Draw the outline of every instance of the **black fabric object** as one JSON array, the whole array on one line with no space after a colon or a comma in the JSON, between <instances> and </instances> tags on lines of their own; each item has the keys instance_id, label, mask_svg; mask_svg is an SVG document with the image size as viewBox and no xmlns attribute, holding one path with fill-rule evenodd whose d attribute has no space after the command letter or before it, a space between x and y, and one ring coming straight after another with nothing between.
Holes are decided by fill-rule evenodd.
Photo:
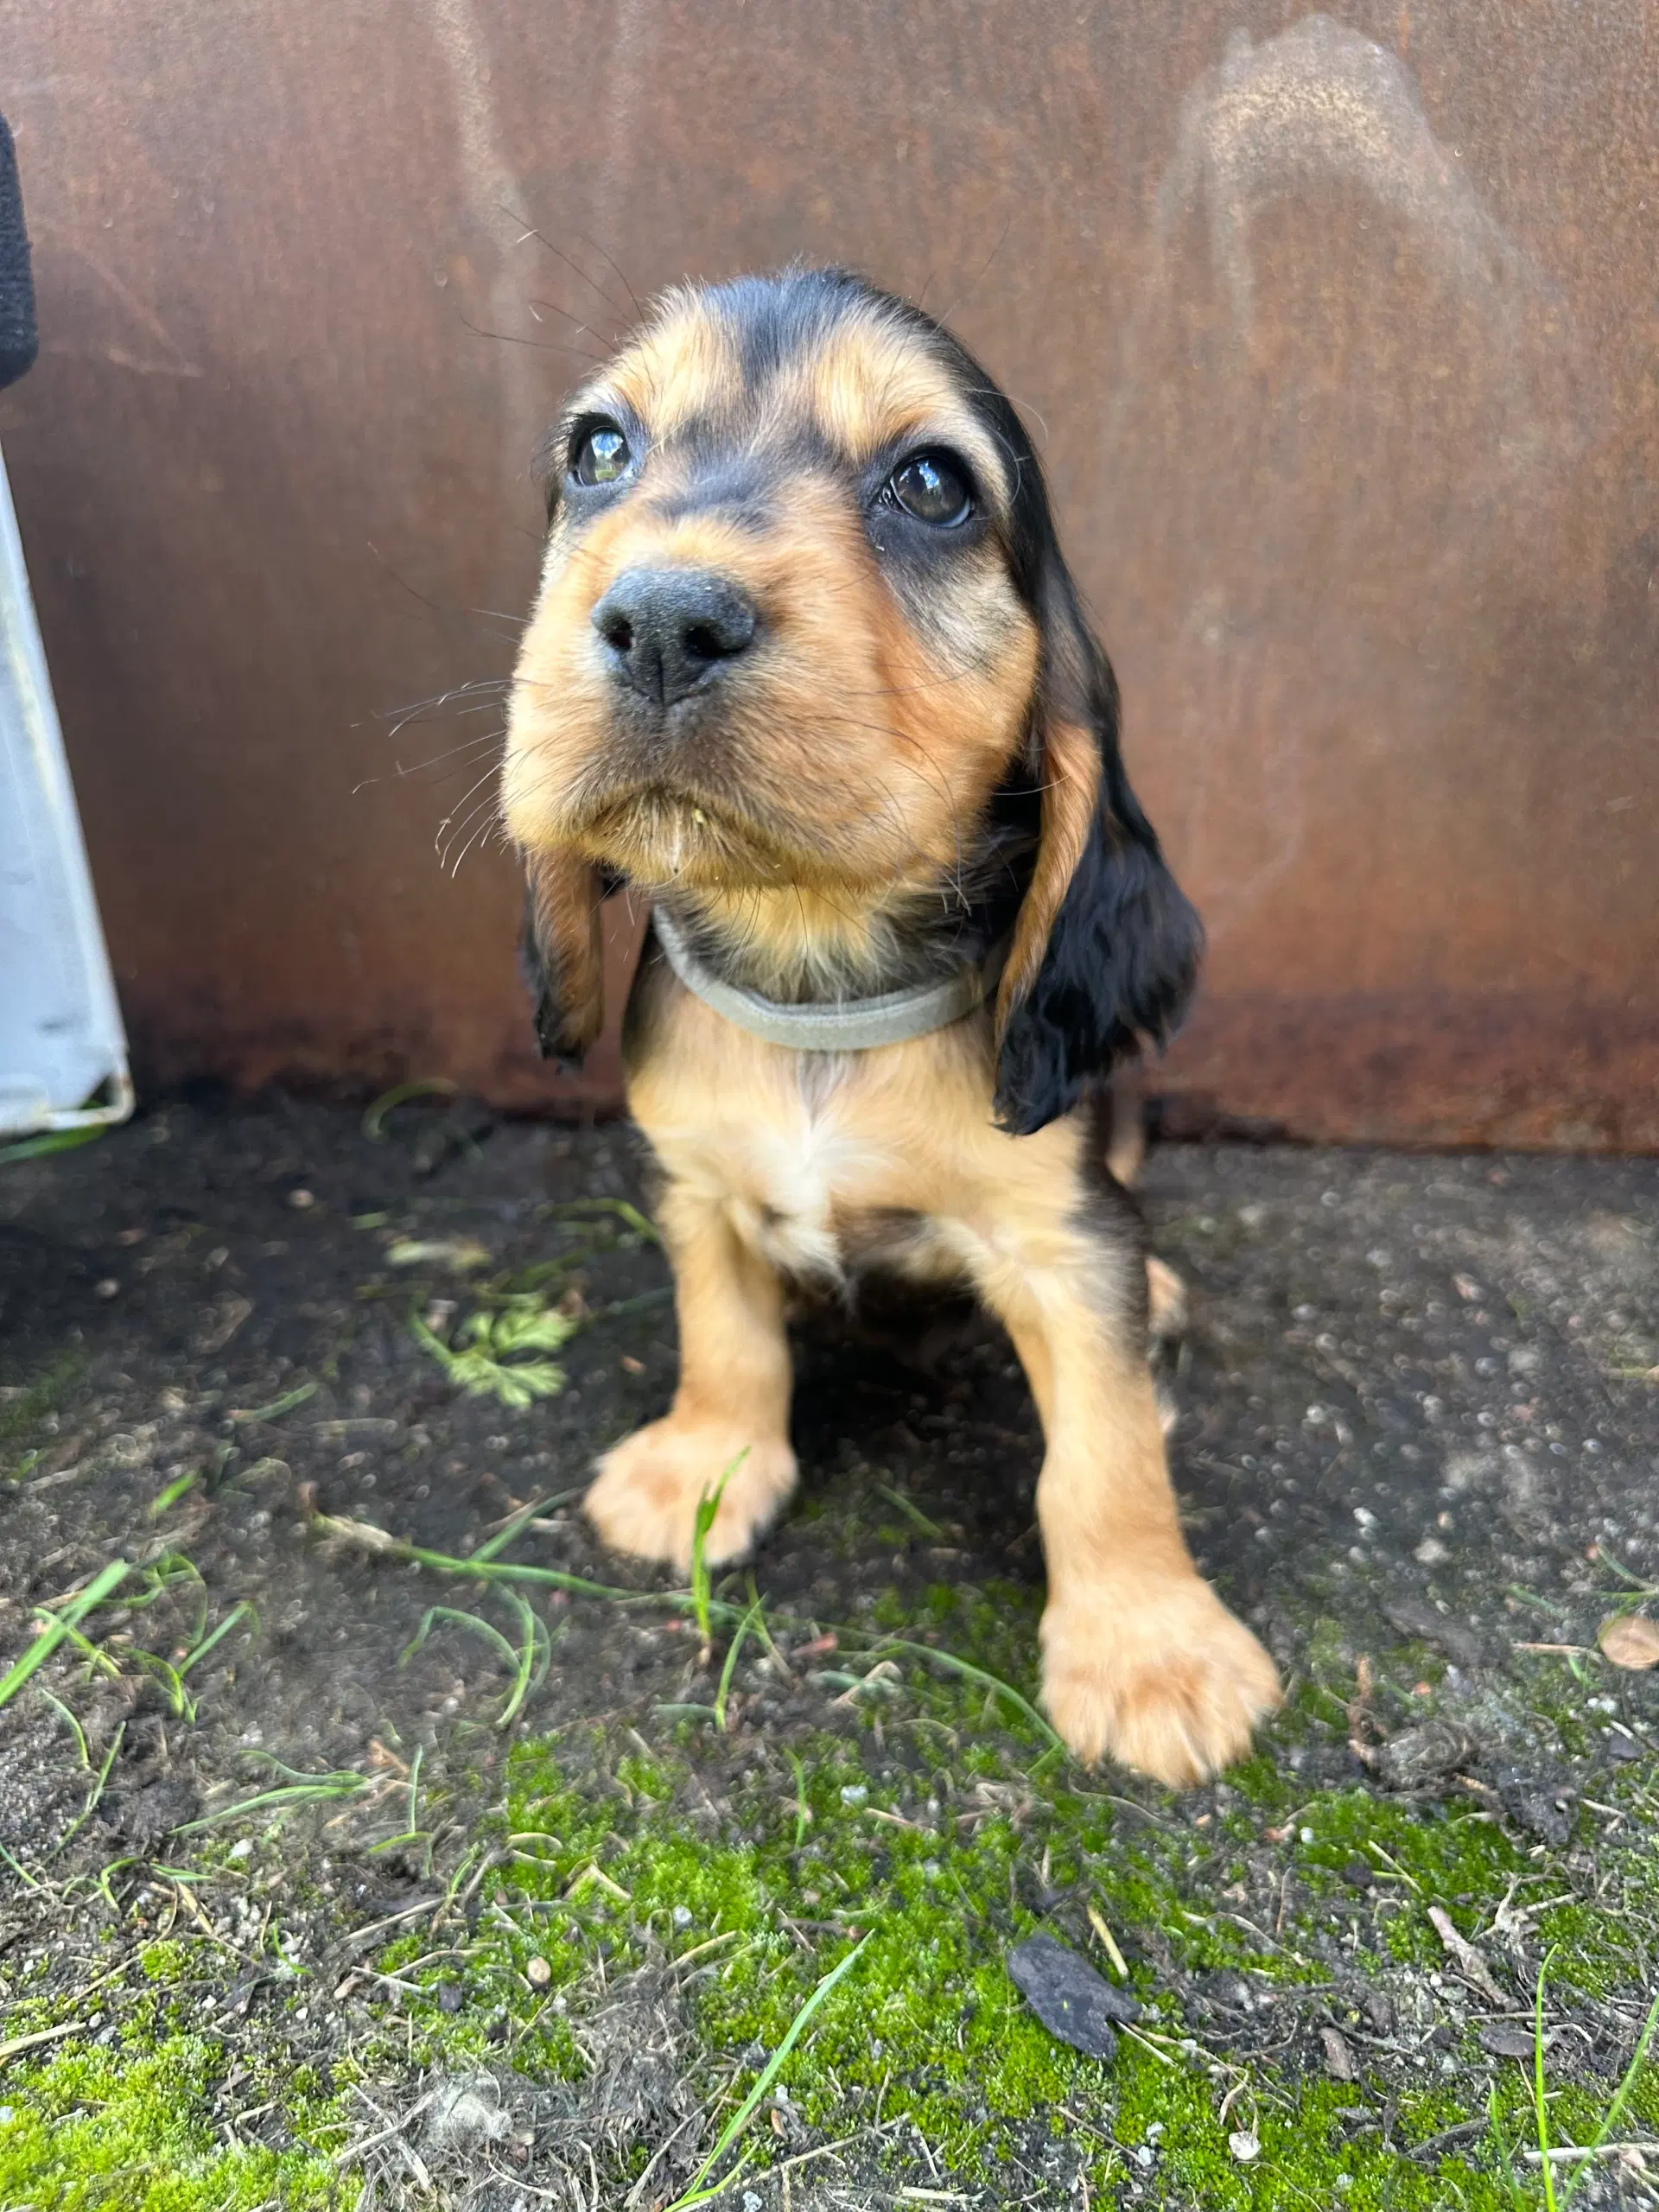
<instances>
[{"instance_id":1,"label":"black fabric object","mask_svg":"<svg viewBox=\"0 0 1659 2212\"><path fill-rule=\"evenodd\" d=\"M1116 2050L1116 2027L1137 2019L1142 2008L1133 1997L1106 1982L1079 1955L1048 1934L1038 1932L1014 1948L1007 1956L1007 1972L1044 2026L1054 2036L1089 2056L1110 2060Z\"/></svg>"},{"instance_id":2,"label":"black fabric object","mask_svg":"<svg viewBox=\"0 0 1659 2212\"><path fill-rule=\"evenodd\" d=\"M39 350L29 246L12 137L3 118L0 117L0 389L10 385L32 365Z\"/></svg>"}]
</instances>

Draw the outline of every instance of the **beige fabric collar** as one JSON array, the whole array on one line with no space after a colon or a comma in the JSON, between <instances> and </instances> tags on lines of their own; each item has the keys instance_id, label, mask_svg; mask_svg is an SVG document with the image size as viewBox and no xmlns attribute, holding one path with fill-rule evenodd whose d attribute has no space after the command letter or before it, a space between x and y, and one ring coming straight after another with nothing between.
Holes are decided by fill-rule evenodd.
<instances>
[{"instance_id":1,"label":"beige fabric collar","mask_svg":"<svg viewBox=\"0 0 1659 2212\"><path fill-rule=\"evenodd\" d=\"M671 969L685 987L725 1019L763 1041L796 1050L830 1052L868 1050L913 1039L954 1023L976 1010L993 987L999 963L963 967L951 976L873 997L794 1004L773 1001L717 976L692 949L670 916L659 906L653 910L653 927Z\"/></svg>"}]
</instances>

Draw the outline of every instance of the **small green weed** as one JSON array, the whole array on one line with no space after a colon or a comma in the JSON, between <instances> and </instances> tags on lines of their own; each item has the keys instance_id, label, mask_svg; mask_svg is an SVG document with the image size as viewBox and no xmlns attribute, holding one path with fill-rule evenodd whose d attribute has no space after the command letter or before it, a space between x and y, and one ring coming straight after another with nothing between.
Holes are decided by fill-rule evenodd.
<instances>
[{"instance_id":1,"label":"small green weed","mask_svg":"<svg viewBox=\"0 0 1659 2212\"><path fill-rule=\"evenodd\" d=\"M513 1297L501 1310L477 1309L457 1326L453 1346L417 1314L410 1319L414 1337L454 1387L471 1395L493 1395L508 1407L521 1410L543 1399L557 1395L566 1384L565 1370L552 1360L524 1356L561 1351L581 1325L579 1320L546 1304L534 1293Z\"/></svg>"}]
</instances>

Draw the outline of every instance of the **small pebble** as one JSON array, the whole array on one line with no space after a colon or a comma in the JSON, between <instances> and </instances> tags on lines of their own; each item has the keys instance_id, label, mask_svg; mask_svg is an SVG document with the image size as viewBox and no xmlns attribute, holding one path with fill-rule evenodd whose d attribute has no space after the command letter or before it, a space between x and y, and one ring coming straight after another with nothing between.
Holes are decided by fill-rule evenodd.
<instances>
[{"instance_id":1,"label":"small pebble","mask_svg":"<svg viewBox=\"0 0 1659 2212\"><path fill-rule=\"evenodd\" d=\"M440 2010L447 2015L454 2015L462 2009L465 2000L464 1992L461 1985L456 1982L446 1982L439 1986L437 1997ZM544 1976L546 1972L545 1962L538 1960L532 1963L543 1967Z\"/></svg>"},{"instance_id":2,"label":"small pebble","mask_svg":"<svg viewBox=\"0 0 1659 2212\"><path fill-rule=\"evenodd\" d=\"M842 1786L840 1792L841 1802L847 1806L862 1805L866 1801L868 1794L867 1786L861 1784Z\"/></svg>"},{"instance_id":3,"label":"small pebble","mask_svg":"<svg viewBox=\"0 0 1659 2212\"><path fill-rule=\"evenodd\" d=\"M671 1917L672 1924L677 1929L682 1929L690 1925L693 1916L690 1909L682 1904L677 1904L672 1908Z\"/></svg>"},{"instance_id":4,"label":"small pebble","mask_svg":"<svg viewBox=\"0 0 1659 2212\"><path fill-rule=\"evenodd\" d=\"M527 1978L534 1987L544 1988L550 1983L552 1976L550 1965L544 1958L537 1955L530 1960L526 1967Z\"/></svg>"},{"instance_id":5,"label":"small pebble","mask_svg":"<svg viewBox=\"0 0 1659 2212\"><path fill-rule=\"evenodd\" d=\"M308 1188L300 1187L293 1190L289 1194L288 1204L293 1210L304 1211L312 1209L316 1204L315 1195Z\"/></svg>"},{"instance_id":6,"label":"small pebble","mask_svg":"<svg viewBox=\"0 0 1659 2212\"><path fill-rule=\"evenodd\" d=\"M100 1300L110 1300L119 1295L120 1283L115 1278L105 1278L99 1281L94 1287L94 1295Z\"/></svg>"},{"instance_id":7,"label":"small pebble","mask_svg":"<svg viewBox=\"0 0 1659 2212\"><path fill-rule=\"evenodd\" d=\"M1241 2163L1253 2162L1260 2153L1259 2139L1252 2129L1241 2129L1229 2133L1228 2143L1230 2152L1236 2160Z\"/></svg>"}]
</instances>

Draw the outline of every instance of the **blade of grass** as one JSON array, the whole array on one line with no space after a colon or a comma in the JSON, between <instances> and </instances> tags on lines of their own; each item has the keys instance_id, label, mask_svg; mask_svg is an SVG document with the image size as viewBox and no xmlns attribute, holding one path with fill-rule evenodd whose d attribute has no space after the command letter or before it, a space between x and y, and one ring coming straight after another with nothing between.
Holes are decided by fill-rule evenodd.
<instances>
[{"instance_id":1,"label":"blade of grass","mask_svg":"<svg viewBox=\"0 0 1659 2212\"><path fill-rule=\"evenodd\" d=\"M1582 2180L1591 2170L1594 2156L1609 2139L1618 2126L1636 2088L1659 2024L1659 1999L1656 1999L1641 2033L1631 2060L1586 2152L1585 2159L1574 2169L1560 2193L1560 2204L1564 2209L1570 2202Z\"/></svg>"},{"instance_id":2,"label":"blade of grass","mask_svg":"<svg viewBox=\"0 0 1659 2212\"><path fill-rule=\"evenodd\" d=\"M442 1554L409 1543L371 1524L313 1510L308 1524L314 1534L351 1542L371 1554L423 1566L444 1577L470 1578L491 1583L524 1583L601 1599L622 1605L659 1605L683 1613L693 1608L690 1592L649 1592L602 1585L562 1570L496 1560L484 1561ZM741 1608L711 1599L710 1617L730 1624L741 1618Z\"/></svg>"},{"instance_id":3,"label":"blade of grass","mask_svg":"<svg viewBox=\"0 0 1659 2212\"><path fill-rule=\"evenodd\" d=\"M196 1719L196 1705L185 1687L181 1674L172 1663L158 1654L136 1649L131 1655L140 1667L152 1674L162 1686L174 1714L193 1726Z\"/></svg>"},{"instance_id":4,"label":"blade of grass","mask_svg":"<svg viewBox=\"0 0 1659 2212\"><path fill-rule=\"evenodd\" d=\"M729 1479L748 1454L747 1446L726 1466L711 1490L705 1490L700 1497L695 1516L691 1564L691 1592L694 1611L702 1640L699 1664L707 1665L712 1641L709 1574L705 1544Z\"/></svg>"},{"instance_id":5,"label":"blade of grass","mask_svg":"<svg viewBox=\"0 0 1659 2212\"><path fill-rule=\"evenodd\" d=\"M165 1486L148 1508L147 1517L152 1521L158 1519L175 1503L189 1491L199 1478L200 1470L190 1469Z\"/></svg>"},{"instance_id":6,"label":"blade of grass","mask_svg":"<svg viewBox=\"0 0 1659 2212\"><path fill-rule=\"evenodd\" d=\"M285 1813L306 1803L346 1798L367 1788L367 1777L344 1770L338 1774L308 1783L284 1785L213 1811L183 1825L174 1833L183 1834L217 1826L234 1818L275 1808Z\"/></svg>"},{"instance_id":7,"label":"blade of grass","mask_svg":"<svg viewBox=\"0 0 1659 2212\"><path fill-rule=\"evenodd\" d=\"M543 1680L551 1657L551 1643L546 1629L520 1593L507 1586L502 1593L517 1611L524 1638L518 1647L482 1616L461 1609L439 1605L429 1608L415 1636L400 1657L399 1667L404 1666L425 1643L434 1624L442 1620L469 1630L490 1643L512 1673L513 1683L495 1726L508 1727L519 1713L528 1694Z\"/></svg>"},{"instance_id":8,"label":"blade of grass","mask_svg":"<svg viewBox=\"0 0 1659 2212\"><path fill-rule=\"evenodd\" d=\"M895 1488L876 1483L873 1487L877 1494L889 1502L924 1535L935 1541L943 1541L944 1531L918 1509L910 1498Z\"/></svg>"},{"instance_id":9,"label":"blade of grass","mask_svg":"<svg viewBox=\"0 0 1659 2212\"><path fill-rule=\"evenodd\" d=\"M493 1624L480 1616L459 1608L440 1605L429 1607L415 1635L400 1656L398 1664L402 1669L424 1645L435 1624L441 1621L465 1628L488 1642L509 1668L516 1670L519 1656L509 1640Z\"/></svg>"},{"instance_id":10,"label":"blade of grass","mask_svg":"<svg viewBox=\"0 0 1659 2212\"><path fill-rule=\"evenodd\" d=\"M97 1140L105 1134L104 1126L95 1124L57 1131L47 1132L0 1147L0 1165L21 1161L72 1149Z\"/></svg>"},{"instance_id":11,"label":"blade of grass","mask_svg":"<svg viewBox=\"0 0 1659 2212\"><path fill-rule=\"evenodd\" d=\"M515 1540L530 1521L544 1510L548 1501L538 1497L532 1500L514 1512L495 1534L474 1548L470 1556L474 1562L486 1562L497 1555Z\"/></svg>"},{"instance_id":12,"label":"blade of grass","mask_svg":"<svg viewBox=\"0 0 1659 2212\"><path fill-rule=\"evenodd\" d=\"M654 1224L642 1212L624 1198L597 1197L552 1205L542 1210L545 1218L578 1220L584 1215L598 1214L612 1216L620 1220L632 1231L652 1243L660 1245L661 1237Z\"/></svg>"},{"instance_id":13,"label":"blade of grass","mask_svg":"<svg viewBox=\"0 0 1659 2212\"><path fill-rule=\"evenodd\" d=\"M749 2122L815 2014L855 1964L871 1937L867 1933L847 1955L819 1981L795 2016L786 2033L684 2192L665 2212L685 2212L721 2192L703 2186Z\"/></svg>"},{"instance_id":14,"label":"blade of grass","mask_svg":"<svg viewBox=\"0 0 1659 2212\"><path fill-rule=\"evenodd\" d=\"M806 1797L804 1764L798 1754L786 1748L786 1755L794 1771L797 1794L797 1807L795 1844L798 1850L804 1843L807 1829L814 1818Z\"/></svg>"},{"instance_id":15,"label":"blade of grass","mask_svg":"<svg viewBox=\"0 0 1659 2212\"><path fill-rule=\"evenodd\" d=\"M232 1409L226 1417L232 1424L244 1425L272 1421L296 1408L316 1395L320 1386L316 1381L310 1380L265 1406L251 1409Z\"/></svg>"},{"instance_id":16,"label":"blade of grass","mask_svg":"<svg viewBox=\"0 0 1659 2212\"><path fill-rule=\"evenodd\" d=\"M527 1697L542 1683L550 1663L551 1642L546 1627L519 1592L509 1587L502 1593L518 1612L524 1641L518 1656L514 1686L495 1726L503 1728L510 1726L519 1713Z\"/></svg>"},{"instance_id":17,"label":"blade of grass","mask_svg":"<svg viewBox=\"0 0 1659 2212\"><path fill-rule=\"evenodd\" d=\"M60 1839L52 1854L54 1858L63 1852L95 1811L101 1800L111 1770L124 1743L125 1723L124 1719L117 1727L85 1806Z\"/></svg>"},{"instance_id":18,"label":"blade of grass","mask_svg":"<svg viewBox=\"0 0 1659 2212\"><path fill-rule=\"evenodd\" d=\"M1022 1694L999 1678L944 1649L898 1638L882 1637L879 1651L901 1651L931 1662L963 1678L978 1683L1010 1703L1042 1735L1051 1747L1064 1751L1063 1740L1040 1712Z\"/></svg>"},{"instance_id":19,"label":"blade of grass","mask_svg":"<svg viewBox=\"0 0 1659 2212\"><path fill-rule=\"evenodd\" d=\"M10 1868L26 1890L39 1891L44 1885L33 1878L3 1844L0 1844L0 1859Z\"/></svg>"},{"instance_id":20,"label":"blade of grass","mask_svg":"<svg viewBox=\"0 0 1659 2212\"><path fill-rule=\"evenodd\" d=\"M90 1772L92 1764L86 1735L76 1716L68 1706L42 1684L37 1686L39 1694L51 1704L71 1731L75 1739L80 1763L84 1770Z\"/></svg>"},{"instance_id":21,"label":"blade of grass","mask_svg":"<svg viewBox=\"0 0 1659 2212\"><path fill-rule=\"evenodd\" d=\"M41 1609L38 1616L47 1623L31 1646L18 1658L0 1682L0 1708L3 1707L74 1628L109 1597L130 1570L124 1559L109 1562L90 1585L70 1599L58 1613Z\"/></svg>"},{"instance_id":22,"label":"blade of grass","mask_svg":"<svg viewBox=\"0 0 1659 2212\"><path fill-rule=\"evenodd\" d=\"M361 1133L372 1142L384 1142L387 1140L386 1122L391 1113L401 1105L423 1096L456 1096L459 1088L454 1081L442 1077L416 1078L395 1086L378 1096L362 1115Z\"/></svg>"},{"instance_id":23,"label":"blade of grass","mask_svg":"<svg viewBox=\"0 0 1659 2212\"><path fill-rule=\"evenodd\" d=\"M142 1568L139 1588L124 1595L124 1605L130 1610L141 1610L150 1605L183 1583L193 1583L203 1587L201 1574L191 1560L182 1553L168 1550Z\"/></svg>"},{"instance_id":24,"label":"blade of grass","mask_svg":"<svg viewBox=\"0 0 1659 2212\"><path fill-rule=\"evenodd\" d=\"M738 1625L730 1641L721 1674L715 1702L715 1722L721 1732L728 1732L728 1699L739 1653L748 1632L763 1609L758 1598Z\"/></svg>"},{"instance_id":25,"label":"blade of grass","mask_svg":"<svg viewBox=\"0 0 1659 2212\"><path fill-rule=\"evenodd\" d=\"M1554 2185L1545 2081L1544 1991L1547 1974L1554 1953L1553 1948L1548 1952L1539 1969L1535 1993L1535 2032L1533 2084L1535 2125L1547 2212L1558 2212L1558 2203Z\"/></svg>"},{"instance_id":26,"label":"blade of grass","mask_svg":"<svg viewBox=\"0 0 1659 2212\"><path fill-rule=\"evenodd\" d=\"M1532 2203L1531 2193L1525 2190L1516 2172L1510 2152L1503 2117L1500 2109L1497 2086L1493 2083L1488 2093L1488 2115L1492 2139L1497 2148L1500 2168L1516 2212L1529 2212Z\"/></svg>"},{"instance_id":27,"label":"blade of grass","mask_svg":"<svg viewBox=\"0 0 1659 2212\"><path fill-rule=\"evenodd\" d=\"M255 1610L250 1601L245 1599L238 1602L215 1630L194 1645L177 1669L181 1677L188 1672L208 1655L241 1619L253 1615Z\"/></svg>"}]
</instances>

